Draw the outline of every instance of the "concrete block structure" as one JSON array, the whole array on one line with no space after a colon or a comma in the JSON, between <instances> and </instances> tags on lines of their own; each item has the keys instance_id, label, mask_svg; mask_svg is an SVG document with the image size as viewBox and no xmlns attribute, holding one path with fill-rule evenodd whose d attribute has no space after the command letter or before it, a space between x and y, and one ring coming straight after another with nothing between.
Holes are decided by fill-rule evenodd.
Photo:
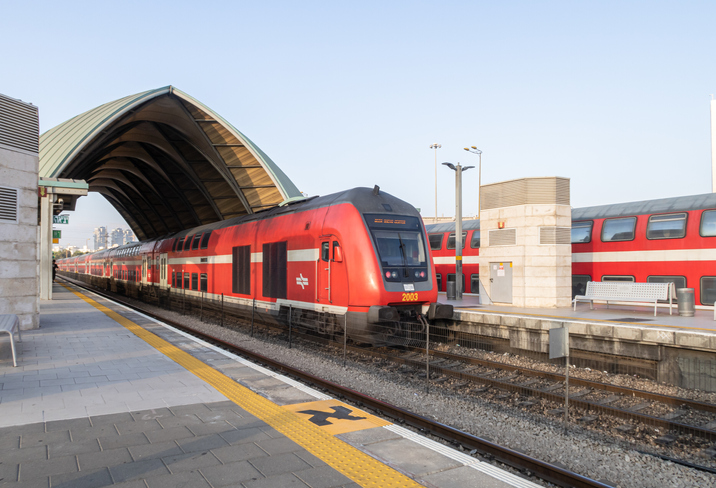
<instances>
[{"instance_id":1,"label":"concrete block structure","mask_svg":"<svg viewBox=\"0 0 716 488\"><path fill-rule=\"evenodd\" d=\"M39 122L38 107L0 94L0 314L12 313L18 315L22 329L30 329L39 327L38 252L39 229L38 224L38 208Z\"/></svg>"},{"instance_id":2,"label":"concrete block structure","mask_svg":"<svg viewBox=\"0 0 716 488\"><path fill-rule=\"evenodd\" d=\"M507 304L519 307L552 308L569 306L571 301L572 282L571 259L571 210L568 178L552 177L518 179L481 186L480 216L481 240L479 261L480 265L480 278L487 294L495 304Z\"/></svg>"}]
</instances>

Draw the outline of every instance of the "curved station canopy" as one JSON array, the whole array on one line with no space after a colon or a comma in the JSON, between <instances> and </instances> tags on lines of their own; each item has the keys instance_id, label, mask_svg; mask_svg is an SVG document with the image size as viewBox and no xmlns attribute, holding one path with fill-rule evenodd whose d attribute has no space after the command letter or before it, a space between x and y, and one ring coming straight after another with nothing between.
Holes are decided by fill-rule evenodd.
<instances>
[{"instance_id":1,"label":"curved station canopy","mask_svg":"<svg viewBox=\"0 0 716 488\"><path fill-rule=\"evenodd\" d=\"M189 228L256 212L302 195L296 187L274 162L239 131L206 106L171 85L126 97L100 106L77 116L42 134L40 138L40 177L85 180L89 185L89 191L99 192L117 209L140 240L155 238Z\"/></svg>"}]
</instances>

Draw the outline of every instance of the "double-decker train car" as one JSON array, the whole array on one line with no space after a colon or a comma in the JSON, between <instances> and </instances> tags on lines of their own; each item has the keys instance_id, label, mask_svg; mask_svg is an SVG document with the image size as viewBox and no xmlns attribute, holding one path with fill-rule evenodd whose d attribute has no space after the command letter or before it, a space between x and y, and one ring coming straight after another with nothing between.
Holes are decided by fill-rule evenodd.
<instances>
[{"instance_id":1,"label":"double-decker train car","mask_svg":"<svg viewBox=\"0 0 716 488\"><path fill-rule=\"evenodd\" d=\"M572 209L572 255L573 295L583 294L587 281L673 282L676 288L693 288L697 307L714 305L716 298L716 194L699 195ZM453 222L426 226L441 290L445 290L444 280L455 280L455 226ZM467 293L479 293L479 221L463 221L463 290Z\"/></svg>"},{"instance_id":2,"label":"double-decker train car","mask_svg":"<svg viewBox=\"0 0 716 488\"><path fill-rule=\"evenodd\" d=\"M391 339L386 334L401 335L401 324L421 325L418 315L434 320L452 318L452 306L437 304L437 287L425 230L418 212L411 205L376 189L358 188L327 196L301 199L254 214L189 229L164 238L122 246L90 255L87 267L74 271L86 281L130 293L150 289L197 299L220 300L228 306L249 312L255 305L282 321L290 307L292 320L314 321L322 332L331 334L331 327L343 327L343 321L326 321L325 316L345 316L349 335L358 341L376 343ZM73 275L72 264L60 263L60 269Z\"/></svg>"}]
</instances>

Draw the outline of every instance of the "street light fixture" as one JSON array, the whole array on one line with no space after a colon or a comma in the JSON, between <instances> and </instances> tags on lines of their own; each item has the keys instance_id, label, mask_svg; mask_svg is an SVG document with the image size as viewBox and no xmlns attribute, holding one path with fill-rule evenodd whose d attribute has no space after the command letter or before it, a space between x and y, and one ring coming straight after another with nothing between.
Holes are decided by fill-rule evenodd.
<instances>
[{"instance_id":1,"label":"street light fixture","mask_svg":"<svg viewBox=\"0 0 716 488\"><path fill-rule=\"evenodd\" d=\"M461 300L463 295L462 280L462 172L475 167L469 166L462 167L458 161L457 166L451 163L445 162L443 164L456 172L455 188L456 202L456 228L455 239L456 271L455 275L456 285L456 299Z\"/></svg>"},{"instance_id":2,"label":"street light fixture","mask_svg":"<svg viewBox=\"0 0 716 488\"><path fill-rule=\"evenodd\" d=\"M479 155L479 171L478 194L478 220L480 217L481 203L480 198L481 200L481 157L482 151L476 148L476 146L472 146L469 148L464 148L464 150Z\"/></svg>"},{"instance_id":3,"label":"street light fixture","mask_svg":"<svg viewBox=\"0 0 716 488\"><path fill-rule=\"evenodd\" d=\"M438 209L437 186L437 149L443 147L439 144L435 143L428 147L435 150L435 206L435 221L437 224L438 213Z\"/></svg>"}]
</instances>

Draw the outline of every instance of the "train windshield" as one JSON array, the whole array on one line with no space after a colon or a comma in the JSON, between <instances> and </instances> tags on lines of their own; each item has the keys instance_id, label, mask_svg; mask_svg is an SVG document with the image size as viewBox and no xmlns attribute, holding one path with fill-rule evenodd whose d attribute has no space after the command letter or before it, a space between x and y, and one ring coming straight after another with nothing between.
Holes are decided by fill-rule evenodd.
<instances>
[{"instance_id":1,"label":"train windshield","mask_svg":"<svg viewBox=\"0 0 716 488\"><path fill-rule=\"evenodd\" d=\"M414 217L402 217L368 214L365 217L374 239L386 280L391 281L426 281L428 277L428 259L422 227L418 218Z\"/></svg>"}]
</instances>

